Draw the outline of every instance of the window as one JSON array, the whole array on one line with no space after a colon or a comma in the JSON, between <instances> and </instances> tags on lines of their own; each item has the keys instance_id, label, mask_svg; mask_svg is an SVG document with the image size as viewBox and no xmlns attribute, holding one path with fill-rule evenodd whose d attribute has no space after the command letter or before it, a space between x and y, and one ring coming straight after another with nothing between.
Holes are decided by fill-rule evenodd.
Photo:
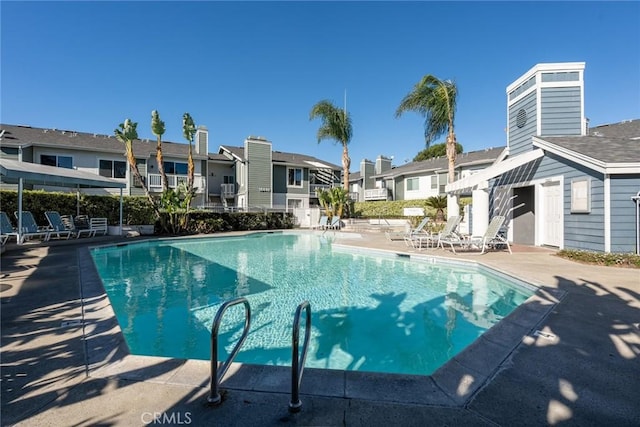
<instances>
[{"instance_id":1,"label":"window","mask_svg":"<svg viewBox=\"0 0 640 427\"><path fill-rule=\"evenodd\" d=\"M187 163L167 161L163 162L165 174L180 175L187 175L188 171L188 167Z\"/></svg>"},{"instance_id":2,"label":"window","mask_svg":"<svg viewBox=\"0 0 640 427\"><path fill-rule=\"evenodd\" d=\"M408 178L406 181L406 190L409 191L414 191L419 190L419 178L415 177L417 178Z\"/></svg>"},{"instance_id":3,"label":"window","mask_svg":"<svg viewBox=\"0 0 640 427\"><path fill-rule=\"evenodd\" d=\"M126 178L127 163L124 161L100 160L99 163L99 175L106 177L113 178Z\"/></svg>"},{"instance_id":4,"label":"window","mask_svg":"<svg viewBox=\"0 0 640 427\"><path fill-rule=\"evenodd\" d=\"M223 183L226 184L234 184L235 182L234 176L232 175L227 175L223 176Z\"/></svg>"},{"instance_id":5,"label":"window","mask_svg":"<svg viewBox=\"0 0 640 427\"><path fill-rule=\"evenodd\" d=\"M588 213L591 211L590 202L590 179L576 179L571 182L571 213Z\"/></svg>"},{"instance_id":6,"label":"window","mask_svg":"<svg viewBox=\"0 0 640 427\"><path fill-rule=\"evenodd\" d=\"M73 162L71 157L67 156L45 155L41 155L41 164L51 166L64 168L71 169L73 168Z\"/></svg>"},{"instance_id":7,"label":"window","mask_svg":"<svg viewBox=\"0 0 640 427\"><path fill-rule=\"evenodd\" d=\"M431 178L431 190L439 188L438 187L438 175L432 175Z\"/></svg>"},{"instance_id":8,"label":"window","mask_svg":"<svg viewBox=\"0 0 640 427\"><path fill-rule=\"evenodd\" d=\"M302 187L302 169L300 168L289 168L288 171L288 186L293 187Z\"/></svg>"}]
</instances>

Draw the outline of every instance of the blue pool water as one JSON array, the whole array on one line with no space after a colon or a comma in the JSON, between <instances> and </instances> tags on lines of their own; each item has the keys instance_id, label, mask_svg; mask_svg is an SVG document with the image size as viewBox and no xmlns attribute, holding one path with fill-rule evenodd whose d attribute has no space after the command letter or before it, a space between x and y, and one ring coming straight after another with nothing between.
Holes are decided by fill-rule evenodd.
<instances>
[{"instance_id":1,"label":"blue pool water","mask_svg":"<svg viewBox=\"0 0 640 427\"><path fill-rule=\"evenodd\" d=\"M312 309L312 332L306 367L429 375L532 295L532 288L517 285L503 276L474 265L437 263L378 252L372 252L336 245L313 233L262 233L243 237L202 238L153 241L93 249L91 253L130 349L135 354L209 360L210 356L210 334L213 319L221 303L238 296L245 296L251 304L252 322L250 333L236 361L255 364L290 365L293 316L299 303L308 299ZM240 304L227 310L220 331L219 358L224 361L241 334L244 323L244 308Z\"/></svg>"}]
</instances>

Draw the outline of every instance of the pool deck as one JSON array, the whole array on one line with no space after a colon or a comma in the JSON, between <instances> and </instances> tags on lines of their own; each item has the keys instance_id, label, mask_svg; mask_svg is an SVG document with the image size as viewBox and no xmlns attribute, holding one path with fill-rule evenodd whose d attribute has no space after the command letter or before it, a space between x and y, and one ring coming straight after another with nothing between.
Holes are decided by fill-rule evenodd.
<instances>
[{"instance_id":1,"label":"pool deck","mask_svg":"<svg viewBox=\"0 0 640 427\"><path fill-rule=\"evenodd\" d=\"M449 250L408 248L403 241L388 241L382 233L355 233L326 232L338 244L420 256L474 261L515 276L540 287L536 295L431 376L390 375L305 369L301 387L302 411L289 414L290 369L233 364L222 385L224 402L218 407L207 406L209 362L137 356L129 354L87 251L89 246L133 241L141 238L102 237L7 246L1 258L1 418L3 426L88 426L175 425L251 426L291 425L318 426L464 425L511 426L567 425L591 426L640 426L640 269L587 266L561 259L548 249L516 246L512 255L506 252L452 254Z\"/></svg>"}]
</instances>

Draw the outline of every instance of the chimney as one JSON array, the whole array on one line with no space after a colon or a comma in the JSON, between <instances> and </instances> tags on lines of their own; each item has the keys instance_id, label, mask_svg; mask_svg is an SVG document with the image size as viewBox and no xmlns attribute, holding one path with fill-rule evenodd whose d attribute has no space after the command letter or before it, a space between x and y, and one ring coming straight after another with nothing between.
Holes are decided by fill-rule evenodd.
<instances>
[{"instance_id":1,"label":"chimney","mask_svg":"<svg viewBox=\"0 0 640 427\"><path fill-rule=\"evenodd\" d=\"M200 125L197 129L195 136L195 149L196 153L206 155L208 152L208 131L206 126Z\"/></svg>"}]
</instances>

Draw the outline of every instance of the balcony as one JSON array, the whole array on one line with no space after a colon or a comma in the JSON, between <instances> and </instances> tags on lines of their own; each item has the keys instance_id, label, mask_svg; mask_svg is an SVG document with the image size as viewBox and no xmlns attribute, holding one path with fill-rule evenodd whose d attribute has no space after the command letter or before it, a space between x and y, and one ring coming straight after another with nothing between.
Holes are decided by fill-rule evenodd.
<instances>
[{"instance_id":1,"label":"balcony","mask_svg":"<svg viewBox=\"0 0 640 427\"><path fill-rule=\"evenodd\" d=\"M370 200L386 200L388 199L389 191L387 188L378 188L374 189L370 189L364 190L364 199L365 201Z\"/></svg>"},{"instance_id":2,"label":"balcony","mask_svg":"<svg viewBox=\"0 0 640 427\"><path fill-rule=\"evenodd\" d=\"M156 192L162 192L161 174L148 174L147 177L148 183L148 187L149 191ZM187 182L187 175L172 175L168 174L167 177L169 188L176 189L181 182ZM194 188L196 188L196 193L199 194L204 192L206 184L205 181L205 177L196 175L194 178Z\"/></svg>"},{"instance_id":3,"label":"balcony","mask_svg":"<svg viewBox=\"0 0 640 427\"><path fill-rule=\"evenodd\" d=\"M221 184L221 198L231 198L235 197L236 193L235 188L235 184Z\"/></svg>"},{"instance_id":4,"label":"balcony","mask_svg":"<svg viewBox=\"0 0 640 427\"><path fill-rule=\"evenodd\" d=\"M331 188L331 186L326 184L310 184L309 187L309 194L312 196L316 196L316 189L322 189L326 190L330 188Z\"/></svg>"}]
</instances>

